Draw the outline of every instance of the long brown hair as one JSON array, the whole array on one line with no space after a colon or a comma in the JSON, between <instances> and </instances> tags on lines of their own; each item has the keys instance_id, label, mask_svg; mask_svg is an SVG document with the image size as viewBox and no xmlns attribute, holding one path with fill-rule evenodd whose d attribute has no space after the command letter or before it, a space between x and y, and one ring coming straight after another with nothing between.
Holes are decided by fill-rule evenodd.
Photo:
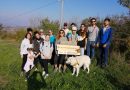
<instances>
[{"instance_id":1,"label":"long brown hair","mask_svg":"<svg viewBox=\"0 0 130 90\"><path fill-rule=\"evenodd\" d=\"M62 31L65 37L65 33L64 30L61 29L61 30L60 29L57 36L57 40L59 40L61 36L60 37L60 32Z\"/></svg>"},{"instance_id":2,"label":"long brown hair","mask_svg":"<svg viewBox=\"0 0 130 90\"><path fill-rule=\"evenodd\" d=\"M86 36L87 32L87 29L85 24L80 24L82 25L80 27L80 31L79 35L83 37L88 37ZM84 25L85 29L84 27L83 33L81 27L83 25Z\"/></svg>"},{"instance_id":3,"label":"long brown hair","mask_svg":"<svg viewBox=\"0 0 130 90\"><path fill-rule=\"evenodd\" d=\"M30 39L28 40L30 40L30 44L32 44L32 35L29 33L26 33L25 37L26 39L28 34L30 35Z\"/></svg>"}]
</instances>

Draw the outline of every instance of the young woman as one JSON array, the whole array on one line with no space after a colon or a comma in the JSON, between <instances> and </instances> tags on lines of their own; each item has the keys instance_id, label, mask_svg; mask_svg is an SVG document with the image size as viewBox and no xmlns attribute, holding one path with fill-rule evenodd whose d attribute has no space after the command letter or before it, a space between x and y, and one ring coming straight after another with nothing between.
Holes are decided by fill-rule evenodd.
<instances>
[{"instance_id":1,"label":"young woman","mask_svg":"<svg viewBox=\"0 0 130 90\"><path fill-rule=\"evenodd\" d=\"M33 47L35 55L36 54L40 53L40 45L42 41L43 43L43 39L40 37L40 33L37 31L35 31L34 34ZM39 55L36 59L35 57L34 64L36 68L35 71L39 70L38 69L38 63L42 64L41 63L40 60L41 62L41 56Z\"/></svg>"},{"instance_id":2,"label":"young woman","mask_svg":"<svg viewBox=\"0 0 130 90\"><path fill-rule=\"evenodd\" d=\"M79 30L77 34L78 34L78 41L77 45L80 46L80 51L81 55L84 55L85 46L86 42L86 28L84 24L81 24L80 30Z\"/></svg>"},{"instance_id":3,"label":"young woman","mask_svg":"<svg viewBox=\"0 0 130 90\"><path fill-rule=\"evenodd\" d=\"M63 66L64 71L66 69L65 60L65 55L58 55L57 50L56 53L54 60L54 65L55 71L59 70L60 73L61 71L61 67ZM64 45L64 44L67 40L66 36L65 38L65 34L64 30L60 30L57 36L56 46L58 44ZM58 65L58 59L59 61L59 68Z\"/></svg>"},{"instance_id":4,"label":"young woman","mask_svg":"<svg viewBox=\"0 0 130 90\"><path fill-rule=\"evenodd\" d=\"M22 41L20 48L20 54L22 59L23 59L21 67L21 72L22 70L21 75L23 75L24 69L25 64L27 60L27 53L28 55L27 47L28 49L31 43L32 45L32 37L30 33L27 33L25 36L25 37Z\"/></svg>"},{"instance_id":5,"label":"young woman","mask_svg":"<svg viewBox=\"0 0 130 90\"><path fill-rule=\"evenodd\" d=\"M46 75L45 76L44 78L48 77L49 73L48 75L48 63L50 60L52 56L53 48L53 44L50 43L50 39L49 35L46 35L45 38L44 42L41 43L40 46L41 57L41 61L42 67L43 67L45 71L43 71L42 75Z\"/></svg>"}]
</instances>

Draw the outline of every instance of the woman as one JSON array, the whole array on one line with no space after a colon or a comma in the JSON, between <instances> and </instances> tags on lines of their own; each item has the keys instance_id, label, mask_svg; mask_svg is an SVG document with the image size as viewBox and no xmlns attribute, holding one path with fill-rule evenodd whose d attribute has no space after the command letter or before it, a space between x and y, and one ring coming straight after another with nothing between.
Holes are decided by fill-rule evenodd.
<instances>
[{"instance_id":1,"label":"woman","mask_svg":"<svg viewBox=\"0 0 130 90\"><path fill-rule=\"evenodd\" d=\"M50 60L52 56L53 48L53 44L50 43L50 37L51 36L47 35L46 34L45 39L40 45L41 58L41 62L42 66L44 69L43 74L42 72L43 77L45 75L44 79L45 78L48 77L49 73L48 75L48 63Z\"/></svg>"},{"instance_id":2,"label":"woman","mask_svg":"<svg viewBox=\"0 0 130 90\"><path fill-rule=\"evenodd\" d=\"M56 53L54 60L54 65L55 71L59 70L60 73L61 71L61 67L63 66L64 71L66 69L65 60L65 55L58 55L57 50ZM56 46L58 44L64 45L67 40L66 36L65 38L65 34L64 30L60 30L57 36ZM58 59L59 61L59 68L58 65Z\"/></svg>"},{"instance_id":3,"label":"woman","mask_svg":"<svg viewBox=\"0 0 130 90\"><path fill-rule=\"evenodd\" d=\"M40 53L40 45L43 41L44 40L40 37L40 33L37 31L35 31L34 34L33 47L35 55L36 54ZM41 56L40 55L36 58L35 58L34 62L35 68L36 66L35 71L39 70L38 69L38 63L40 63L41 65L40 59L41 61Z\"/></svg>"},{"instance_id":4,"label":"woman","mask_svg":"<svg viewBox=\"0 0 130 90\"><path fill-rule=\"evenodd\" d=\"M79 30L77 34L78 34L78 41L77 45L80 46L80 54L83 55L84 55L85 46L86 42L86 28L84 24L81 24L80 30Z\"/></svg>"},{"instance_id":5,"label":"woman","mask_svg":"<svg viewBox=\"0 0 130 90\"><path fill-rule=\"evenodd\" d=\"M30 37L32 37L30 33L27 33L25 36L25 37L22 41L20 48L20 53L22 60L23 58L21 69L22 73L21 71L21 75L23 75L24 69L25 64L27 60L27 52L28 54L27 47L28 49L31 44L32 46L32 38Z\"/></svg>"}]
</instances>

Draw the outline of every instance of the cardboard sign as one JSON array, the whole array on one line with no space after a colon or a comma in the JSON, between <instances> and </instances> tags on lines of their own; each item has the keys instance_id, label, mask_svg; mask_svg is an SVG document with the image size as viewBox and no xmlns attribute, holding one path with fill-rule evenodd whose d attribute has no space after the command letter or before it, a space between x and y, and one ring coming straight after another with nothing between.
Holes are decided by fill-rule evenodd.
<instances>
[{"instance_id":1,"label":"cardboard sign","mask_svg":"<svg viewBox=\"0 0 130 90\"><path fill-rule=\"evenodd\" d=\"M79 46L65 45L59 45L58 43L57 48L58 54L72 55L80 55L80 47Z\"/></svg>"}]
</instances>

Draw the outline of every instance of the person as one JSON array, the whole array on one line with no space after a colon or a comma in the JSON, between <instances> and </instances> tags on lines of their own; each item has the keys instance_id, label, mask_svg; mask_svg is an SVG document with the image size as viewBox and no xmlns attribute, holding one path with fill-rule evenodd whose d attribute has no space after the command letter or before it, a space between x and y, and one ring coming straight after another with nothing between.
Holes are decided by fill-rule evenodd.
<instances>
[{"instance_id":1,"label":"person","mask_svg":"<svg viewBox=\"0 0 130 90\"><path fill-rule=\"evenodd\" d=\"M76 24L75 23L71 23L71 31L73 27L76 27Z\"/></svg>"},{"instance_id":2,"label":"person","mask_svg":"<svg viewBox=\"0 0 130 90\"><path fill-rule=\"evenodd\" d=\"M44 75L46 76L44 78L48 77L49 73L48 75L48 63L52 56L53 48L53 44L50 43L50 38L48 34L47 36L46 34L45 39L40 45L41 58L41 62L42 66L43 67L45 71L44 70L42 74L44 77Z\"/></svg>"},{"instance_id":3,"label":"person","mask_svg":"<svg viewBox=\"0 0 130 90\"><path fill-rule=\"evenodd\" d=\"M34 58L35 58L40 55L40 53L36 55L34 54L32 45L30 45L27 49L28 52L27 57L27 62L25 64L24 68L26 79L25 81L27 81L28 77L29 79L30 70L34 67L34 63L32 62L34 62Z\"/></svg>"},{"instance_id":4,"label":"person","mask_svg":"<svg viewBox=\"0 0 130 90\"><path fill-rule=\"evenodd\" d=\"M65 55L62 54L62 55L61 54L59 55L56 49L56 54L54 58L54 72L57 72L57 70L59 70L59 72L61 72L61 67L63 66L63 71L65 71L66 68L66 65L65 65ZM67 38L65 37L65 33L64 30L60 30L57 36L57 40L56 40L56 46L57 44L64 45L64 42L66 42L67 41ZM59 67L58 67L58 64L59 64ZM58 62L59 62L59 63Z\"/></svg>"},{"instance_id":5,"label":"person","mask_svg":"<svg viewBox=\"0 0 130 90\"><path fill-rule=\"evenodd\" d=\"M41 42L45 41L40 37L40 35L38 31L36 31L34 32L34 36L33 45L34 53L37 54L40 52L40 46ZM38 61L40 63L41 56L39 55L36 59L35 57L34 64L36 68L35 71L39 70L38 69L38 65L37 67Z\"/></svg>"},{"instance_id":6,"label":"person","mask_svg":"<svg viewBox=\"0 0 130 90\"><path fill-rule=\"evenodd\" d=\"M78 35L76 32L77 32L77 27L76 26L72 26L72 40L73 40L77 41Z\"/></svg>"},{"instance_id":7,"label":"person","mask_svg":"<svg viewBox=\"0 0 130 90\"><path fill-rule=\"evenodd\" d=\"M68 28L68 24L66 23L64 23L64 25L63 29L65 33L65 35L66 37L69 32L70 34L70 30Z\"/></svg>"},{"instance_id":8,"label":"person","mask_svg":"<svg viewBox=\"0 0 130 90\"><path fill-rule=\"evenodd\" d=\"M77 33L78 34L78 38L77 42L78 40L77 45L80 46L80 54L83 55L84 55L85 48L86 38L86 28L84 24L81 24L80 29Z\"/></svg>"},{"instance_id":9,"label":"person","mask_svg":"<svg viewBox=\"0 0 130 90\"><path fill-rule=\"evenodd\" d=\"M33 33L33 29L31 28L27 28L27 33L30 33L32 37Z\"/></svg>"},{"instance_id":10,"label":"person","mask_svg":"<svg viewBox=\"0 0 130 90\"><path fill-rule=\"evenodd\" d=\"M67 38L67 42L63 44L65 45L68 45L77 46L77 43L76 39L73 39L72 36L73 35L68 33Z\"/></svg>"},{"instance_id":11,"label":"person","mask_svg":"<svg viewBox=\"0 0 130 90\"><path fill-rule=\"evenodd\" d=\"M89 21L91 21L91 26L88 27L88 34L87 47L86 45L87 50L87 54L90 58L94 58L95 51L95 47L98 36L99 29L96 24L96 18L93 18Z\"/></svg>"},{"instance_id":12,"label":"person","mask_svg":"<svg viewBox=\"0 0 130 90\"><path fill-rule=\"evenodd\" d=\"M42 29L40 29L39 33L41 38L44 40L45 39L44 30Z\"/></svg>"},{"instance_id":13,"label":"person","mask_svg":"<svg viewBox=\"0 0 130 90\"><path fill-rule=\"evenodd\" d=\"M24 36L26 37L22 40L20 48L20 54L22 59L23 59L21 67L21 74L20 75L22 76L24 71L24 67L27 60L27 53L28 53L27 49L30 45L31 43L32 45L32 38L30 37L32 37L30 33L28 33Z\"/></svg>"},{"instance_id":14,"label":"person","mask_svg":"<svg viewBox=\"0 0 130 90\"><path fill-rule=\"evenodd\" d=\"M52 30L49 30L50 42L50 43L54 45L56 40L56 38L53 34Z\"/></svg>"},{"instance_id":15,"label":"person","mask_svg":"<svg viewBox=\"0 0 130 90\"><path fill-rule=\"evenodd\" d=\"M55 52L55 46L56 38L53 34L52 30L49 30L50 42L53 46L53 50L52 57L50 61L51 64L54 64L54 60Z\"/></svg>"},{"instance_id":16,"label":"person","mask_svg":"<svg viewBox=\"0 0 130 90\"><path fill-rule=\"evenodd\" d=\"M111 41L112 37L112 28L110 26L110 19L108 18L107 17L104 21L104 25L102 29L101 27L101 31L100 29L97 43L97 47L101 48L100 49L100 62L98 62L102 68L106 67L108 64L108 53Z\"/></svg>"}]
</instances>

